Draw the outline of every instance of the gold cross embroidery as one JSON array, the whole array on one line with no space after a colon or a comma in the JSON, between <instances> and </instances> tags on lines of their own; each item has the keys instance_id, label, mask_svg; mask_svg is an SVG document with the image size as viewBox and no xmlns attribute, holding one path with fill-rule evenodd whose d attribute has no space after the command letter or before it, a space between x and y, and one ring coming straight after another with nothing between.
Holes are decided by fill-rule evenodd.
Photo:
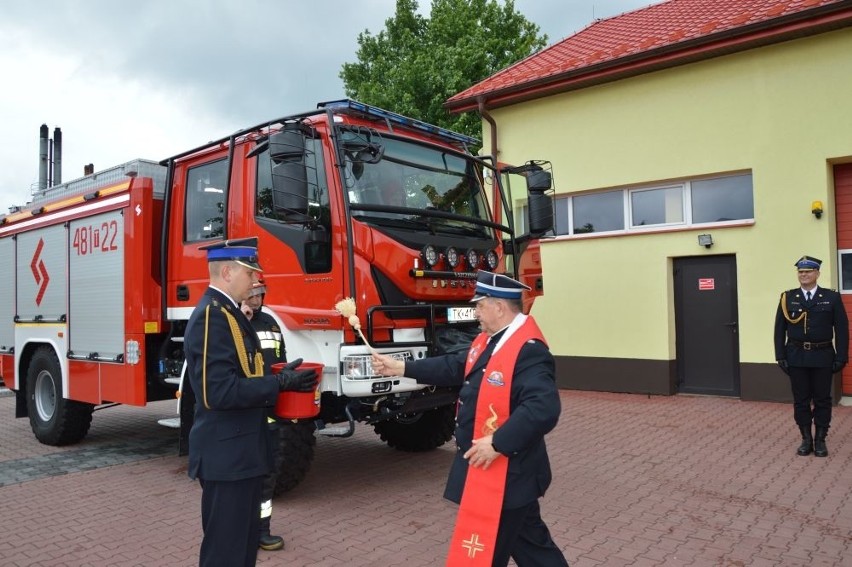
<instances>
[{"instance_id":1,"label":"gold cross embroidery","mask_svg":"<svg viewBox=\"0 0 852 567\"><path fill-rule=\"evenodd\" d=\"M476 553L484 550L484 545L479 541L478 534L472 532L470 539L466 540L463 540L462 545L463 548L467 549L469 559L470 558L474 558Z\"/></svg>"}]
</instances>

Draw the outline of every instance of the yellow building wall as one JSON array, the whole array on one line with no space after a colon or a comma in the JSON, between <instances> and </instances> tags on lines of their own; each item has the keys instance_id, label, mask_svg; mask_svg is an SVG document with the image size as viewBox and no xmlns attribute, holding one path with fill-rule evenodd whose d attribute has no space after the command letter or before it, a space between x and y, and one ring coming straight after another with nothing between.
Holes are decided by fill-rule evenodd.
<instances>
[{"instance_id":1,"label":"yellow building wall","mask_svg":"<svg viewBox=\"0 0 852 567\"><path fill-rule=\"evenodd\" d=\"M552 161L555 189L559 195L638 186L725 172L752 171L754 187L754 224L750 226L701 228L651 234L560 238L542 243L545 294L532 309L555 355L666 360L676 359L671 258L723 254L736 254L740 362L773 362L772 327L780 291L797 286L793 262L804 253L824 259L820 285L837 288L837 273L831 161L847 161L852 154L852 32L847 29L730 55L490 111L497 123L500 160L516 164L533 157ZM810 213L813 200L823 200L826 212L819 221ZM697 234L710 232L715 243L709 250L697 244ZM488 148L490 133L485 122L483 137Z\"/></svg>"}]
</instances>

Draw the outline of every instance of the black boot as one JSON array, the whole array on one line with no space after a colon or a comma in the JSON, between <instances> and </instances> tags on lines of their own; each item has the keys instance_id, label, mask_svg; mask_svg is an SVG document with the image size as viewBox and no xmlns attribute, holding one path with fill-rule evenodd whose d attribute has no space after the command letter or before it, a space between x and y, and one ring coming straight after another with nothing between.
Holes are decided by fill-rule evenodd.
<instances>
[{"instance_id":1,"label":"black boot","mask_svg":"<svg viewBox=\"0 0 852 567\"><path fill-rule=\"evenodd\" d=\"M802 435L802 443L798 448L796 453L800 456L808 456L814 449L814 438L813 438L810 425L806 426L801 426L800 424L799 428Z\"/></svg>"},{"instance_id":2,"label":"black boot","mask_svg":"<svg viewBox=\"0 0 852 567\"><path fill-rule=\"evenodd\" d=\"M817 457L828 457L828 451L826 446L825 441L827 435L828 429L827 427L816 427L815 439L814 444L814 455Z\"/></svg>"},{"instance_id":3,"label":"black boot","mask_svg":"<svg viewBox=\"0 0 852 567\"><path fill-rule=\"evenodd\" d=\"M285 543L282 537L270 535L270 523L271 517L261 518L260 529L259 547L264 550L270 551L275 550L280 550L284 548Z\"/></svg>"}]
</instances>

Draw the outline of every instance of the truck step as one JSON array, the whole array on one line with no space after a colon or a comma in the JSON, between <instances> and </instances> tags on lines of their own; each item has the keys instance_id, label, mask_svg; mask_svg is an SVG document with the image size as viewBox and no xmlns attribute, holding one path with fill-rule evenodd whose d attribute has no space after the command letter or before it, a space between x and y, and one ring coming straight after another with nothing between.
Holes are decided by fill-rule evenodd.
<instances>
[{"instance_id":1,"label":"truck step","mask_svg":"<svg viewBox=\"0 0 852 567\"><path fill-rule=\"evenodd\" d=\"M333 427L327 427L317 430L317 435L330 436L335 436L340 437L349 436L352 434L349 426L335 426Z\"/></svg>"},{"instance_id":2,"label":"truck step","mask_svg":"<svg viewBox=\"0 0 852 567\"><path fill-rule=\"evenodd\" d=\"M177 385L181 384L180 383L180 377L169 376L169 377L164 378L164 382L168 384Z\"/></svg>"},{"instance_id":3,"label":"truck step","mask_svg":"<svg viewBox=\"0 0 852 567\"><path fill-rule=\"evenodd\" d=\"M158 420L158 424L165 427L175 429L180 429L180 417L175 417L173 418L165 418Z\"/></svg>"}]
</instances>

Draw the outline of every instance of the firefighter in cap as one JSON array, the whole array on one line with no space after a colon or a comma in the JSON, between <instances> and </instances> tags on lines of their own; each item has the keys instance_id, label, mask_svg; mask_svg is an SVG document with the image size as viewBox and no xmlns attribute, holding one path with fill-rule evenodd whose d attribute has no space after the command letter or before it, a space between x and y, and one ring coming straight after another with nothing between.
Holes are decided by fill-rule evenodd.
<instances>
[{"instance_id":1,"label":"firefighter in cap","mask_svg":"<svg viewBox=\"0 0 852 567\"><path fill-rule=\"evenodd\" d=\"M262 278L254 283L249 297L242 303L242 310L250 320L252 326L256 332L260 341L260 346L264 361L265 374L270 372L273 364L286 361L286 352L280 327L273 317L262 310L266 289L266 282ZM264 479L260 512L260 529L259 548L266 550L279 550L284 548L285 543L283 537L271 535L270 529L271 525L272 501L279 471L273 466ZM272 411L271 411L268 418L273 465L277 462L274 457L280 443L280 429Z\"/></svg>"},{"instance_id":2,"label":"firefighter in cap","mask_svg":"<svg viewBox=\"0 0 852 567\"><path fill-rule=\"evenodd\" d=\"M184 340L188 381L196 400L194 421L189 436L188 477L199 480L202 489L201 510L203 535L199 560L200 566L255 566L258 548L260 507L263 481L270 468L269 439L267 421L268 409L274 405L279 391L312 391L317 377L314 370L294 370L301 361L295 361L275 375L265 374L260 342L249 321L240 309L240 303L248 297L261 272L257 257L256 239L226 241L206 247L210 284L187 322Z\"/></svg>"},{"instance_id":3,"label":"firefighter in cap","mask_svg":"<svg viewBox=\"0 0 852 567\"><path fill-rule=\"evenodd\" d=\"M455 434L457 449L443 496L460 505L446 565L461 565L506 567L511 556L519 567L568 567L564 555L554 542L540 514L539 500L549 486L552 477L544 437L557 423L561 409L555 378L554 360L535 321L522 313L522 292L527 286L507 276L480 270L478 274L473 300L482 332L471 344L468 351L421 359L405 361L374 353L372 359L373 370L381 375L414 377L419 383L448 386L460 385Z\"/></svg>"},{"instance_id":4,"label":"firefighter in cap","mask_svg":"<svg viewBox=\"0 0 852 567\"><path fill-rule=\"evenodd\" d=\"M781 369L789 376L793 395L794 419L802 435L802 441L796 452L800 456L806 456L813 452L816 457L826 457L828 453L825 441L830 426L832 411L831 386L833 374L842 370L848 360L849 337L848 318L839 292L817 286L822 260L809 256L804 256L795 262L799 286L782 293L776 314L774 333L775 357Z\"/></svg>"}]
</instances>

